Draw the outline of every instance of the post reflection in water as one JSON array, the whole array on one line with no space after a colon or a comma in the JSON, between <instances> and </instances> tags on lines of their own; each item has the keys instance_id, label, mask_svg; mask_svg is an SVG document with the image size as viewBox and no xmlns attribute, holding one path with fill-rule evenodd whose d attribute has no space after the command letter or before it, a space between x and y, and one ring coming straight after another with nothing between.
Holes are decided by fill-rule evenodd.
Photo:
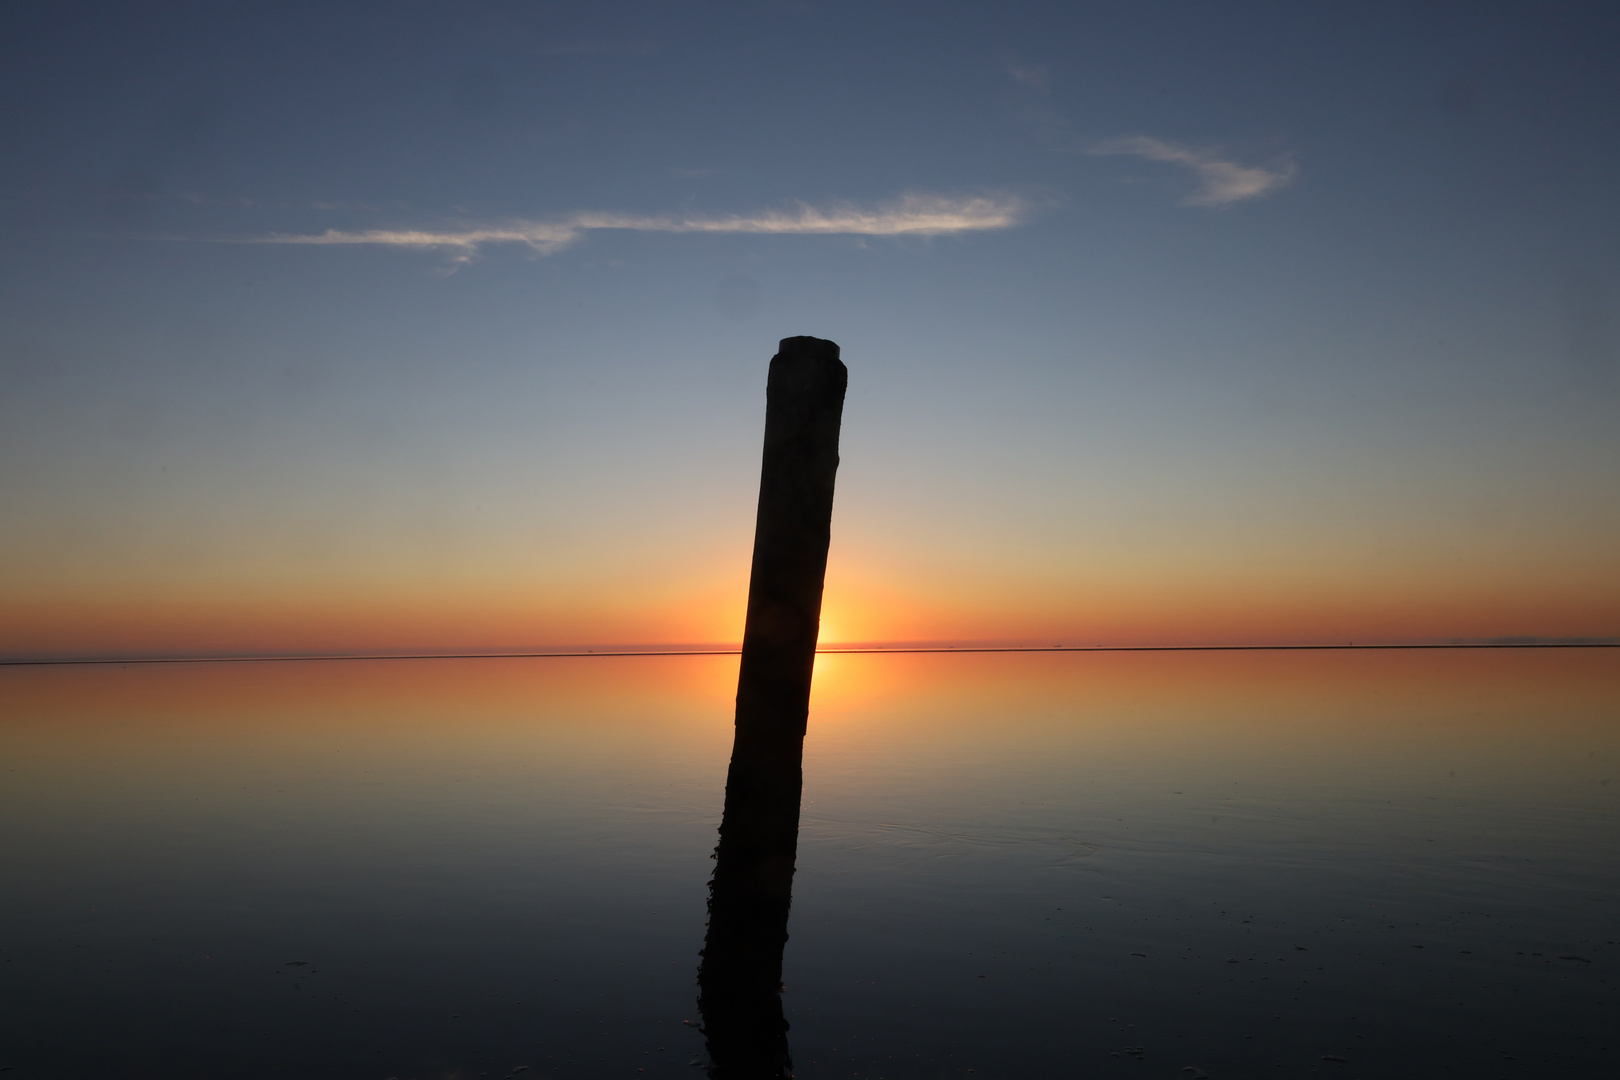
<instances>
[{"instance_id":1,"label":"post reflection in water","mask_svg":"<svg viewBox=\"0 0 1620 1080\"><path fill-rule=\"evenodd\" d=\"M727 794L708 905L709 923L698 977L699 1005L708 1051L710 1077L733 1079L791 1076L781 977L795 863L802 774L802 738L744 739L741 728L728 773Z\"/></svg>"}]
</instances>

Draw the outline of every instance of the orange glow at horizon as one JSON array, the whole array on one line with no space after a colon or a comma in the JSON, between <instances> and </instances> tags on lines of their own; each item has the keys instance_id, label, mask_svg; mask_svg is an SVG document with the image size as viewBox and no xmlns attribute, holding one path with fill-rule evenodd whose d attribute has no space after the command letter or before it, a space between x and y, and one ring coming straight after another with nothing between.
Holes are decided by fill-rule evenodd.
<instances>
[{"instance_id":1,"label":"orange glow at horizon","mask_svg":"<svg viewBox=\"0 0 1620 1080\"><path fill-rule=\"evenodd\" d=\"M995 642L1049 645L1337 644L1519 637L1604 638L1620 636L1620 581L1561 567L1528 567L1517 576L1483 580L1386 573L1374 577L1160 570L1110 575L1108 569L1054 571L1044 580L1038 567L974 574L896 564L877 556L840 556L835 546L824 597L821 640L827 644L898 642ZM160 582L59 592L41 588L15 594L0 609L0 657L331 654L415 652L506 652L572 646L736 643L742 637L747 567L710 564L659 578L642 569L619 580L584 579L563 584L534 578L496 581L249 584L224 582L180 588Z\"/></svg>"}]
</instances>

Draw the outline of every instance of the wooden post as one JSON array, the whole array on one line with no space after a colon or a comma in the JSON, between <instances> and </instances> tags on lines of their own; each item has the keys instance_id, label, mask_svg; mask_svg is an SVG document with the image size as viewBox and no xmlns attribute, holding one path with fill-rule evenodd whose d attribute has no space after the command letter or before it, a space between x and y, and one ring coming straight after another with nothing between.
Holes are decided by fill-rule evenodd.
<instances>
[{"instance_id":1,"label":"wooden post","mask_svg":"<svg viewBox=\"0 0 1620 1080\"><path fill-rule=\"evenodd\" d=\"M848 374L835 343L810 337L784 338L770 366L760 492L735 718L735 737L709 901L710 920L699 975L699 1005L709 1046L709 1076L729 1080L758 1080L792 1075L780 994L802 787L802 755L828 550L841 414Z\"/></svg>"}]
</instances>

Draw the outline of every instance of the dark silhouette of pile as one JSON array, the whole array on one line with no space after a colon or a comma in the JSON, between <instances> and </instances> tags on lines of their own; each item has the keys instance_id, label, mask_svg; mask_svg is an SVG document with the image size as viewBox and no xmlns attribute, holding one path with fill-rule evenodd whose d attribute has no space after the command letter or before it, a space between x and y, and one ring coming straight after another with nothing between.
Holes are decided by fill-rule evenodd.
<instances>
[{"instance_id":1,"label":"dark silhouette of pile","mask_svg":"<svg viewBox=\"0 0 1620 1080\"><path fill-rule=\"evenodd\" d=\"M848 374L835 343L810 337L785 338L770 365L761 482L735 721L735 736L709 901L709 926L699 973L699 1002L709 1054L709 1075L717 1080L753 1080L792 1075L781 996L781 974L795 860L802 781L802 755L828 550L841 415Z\"/></svg>"}]
</instances>

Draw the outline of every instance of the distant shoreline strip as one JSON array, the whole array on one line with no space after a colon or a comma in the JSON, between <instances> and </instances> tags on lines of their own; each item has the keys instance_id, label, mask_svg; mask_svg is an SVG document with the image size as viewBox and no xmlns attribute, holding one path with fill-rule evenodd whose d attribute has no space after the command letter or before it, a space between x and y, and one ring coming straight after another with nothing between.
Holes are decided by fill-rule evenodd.
<instances>
[{"instance_id":1,"label":"distant shoreline strip","mask_svg":"<svg viewBox=\"0 0 1620 1080\"><path fill-rule=\"evenodd\" d=\"M1042 653L1257 652L1478 650L1531 649L1620 649L1620 641L1556 642L1494 642L1385 644L1207 645L1086 646L1002 646L830 647L817 649L817 655ZM300 662L575 658L706 656L740 655L740 647L729 648L650 650L583 650L515 653L351 654L293 656L230 656L0 660L0 667Z\"/></svg>"}]
</instances>

